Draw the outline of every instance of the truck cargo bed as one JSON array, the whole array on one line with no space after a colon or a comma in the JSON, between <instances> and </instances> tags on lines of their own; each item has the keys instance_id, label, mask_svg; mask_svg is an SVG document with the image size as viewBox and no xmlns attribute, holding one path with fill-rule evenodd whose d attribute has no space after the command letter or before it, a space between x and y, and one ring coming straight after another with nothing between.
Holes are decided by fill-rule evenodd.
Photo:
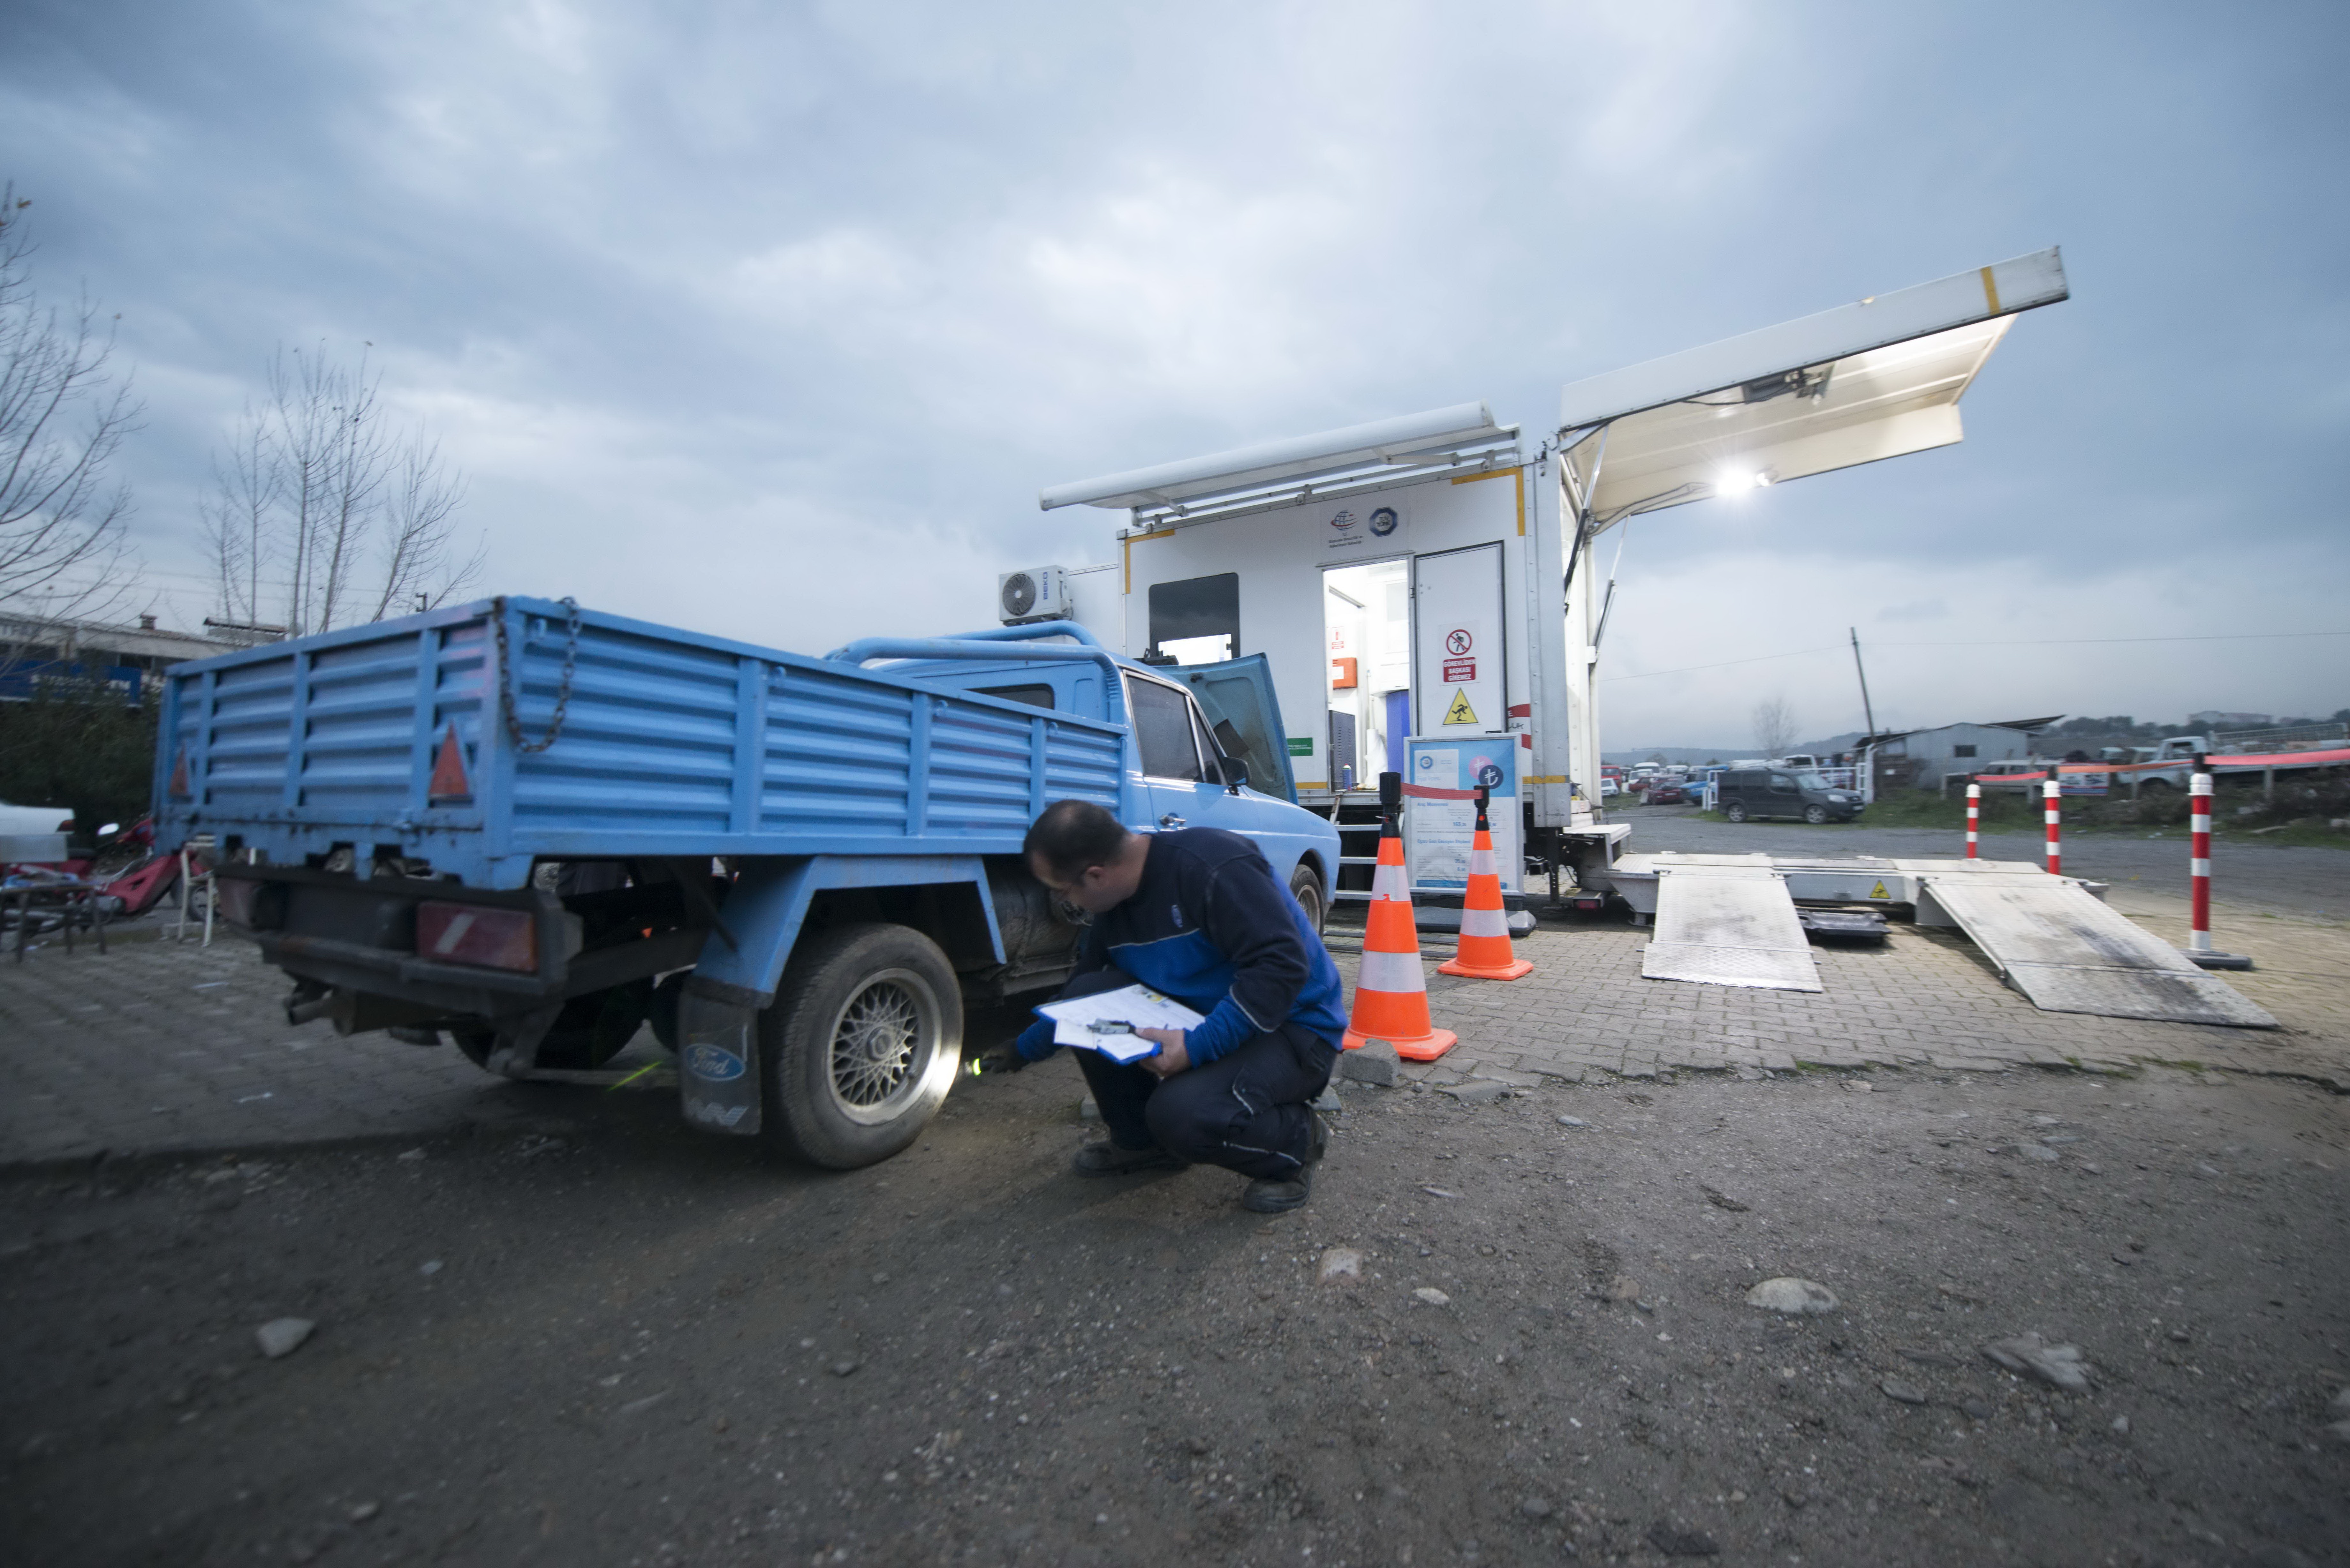
<instances>
[{"instance_id":1,"label":"truck cargo bed","mask_svg":"<svg viewBox=\"0 0 2350 1568\"><path fill-rule=\"evenodd\" d=\"M1047 800L1081 797L1120 807L1121 727L829 661L532 599L498 598L179 665L166 674L156 780L162 842L205 831L279 865L314 864L338 848L419 858L475 888L520 888L537 858L909 853L1010 854Z\"/></svg>"}]
</instances>

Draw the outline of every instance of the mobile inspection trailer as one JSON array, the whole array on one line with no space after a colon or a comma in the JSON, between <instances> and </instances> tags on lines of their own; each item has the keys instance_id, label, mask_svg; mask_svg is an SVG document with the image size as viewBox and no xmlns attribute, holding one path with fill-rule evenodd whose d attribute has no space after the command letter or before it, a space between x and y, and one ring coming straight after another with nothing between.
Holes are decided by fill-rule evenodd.
<instances>
[{"instance_id":1,"label":"mobile inspection trailer","mask_svg":"<svg viewBox=\"0 0 2350 1568\"><path fill-rule=\"evenodd\" d=\"M1554 431L1533 446L1480 401L1045 489L1040 505L1122 508L1113 596L1093 568L1076 617L1130 658L1194 668L1255 654L1269 662L1300 803L1344 823L1361 815L1380 771L1399 771L1421 801L1458 803L1484 782L1516 828L1518 855L1498 840L1508 890L1522 892L1523 866L1603 893L1630 830L1603 812L1596 672L1608 599L1596 561L1603 534L1636 514L1960 441L1959 400L2019 313L2068 297L2059 253L2053 248L1566 386ZM1414 859L1414 880L1440 888L1452 880L1450 826ZM1367 888L1367 853L1349 854L1339 898ZM1073 613L1075 583L1058 599L1029 613Z\"/></svg>"}]
</instances>

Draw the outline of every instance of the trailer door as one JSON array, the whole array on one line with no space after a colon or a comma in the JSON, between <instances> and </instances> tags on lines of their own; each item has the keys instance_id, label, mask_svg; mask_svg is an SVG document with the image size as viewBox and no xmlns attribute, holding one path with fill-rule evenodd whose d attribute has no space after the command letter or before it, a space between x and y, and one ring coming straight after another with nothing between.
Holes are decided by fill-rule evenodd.
<instances>
[{"instance_id":1,"label":"trailer door","mask_svg":"<svg viewBox=\"0 0 2350 1568\"><path fill-rule=\"evenodd\" d=\"M1503 610L1503 545L1492 543L1413 557L1414 735L1433 738L1460 737L1507 730Z\"/></svg>"}]
</instances>

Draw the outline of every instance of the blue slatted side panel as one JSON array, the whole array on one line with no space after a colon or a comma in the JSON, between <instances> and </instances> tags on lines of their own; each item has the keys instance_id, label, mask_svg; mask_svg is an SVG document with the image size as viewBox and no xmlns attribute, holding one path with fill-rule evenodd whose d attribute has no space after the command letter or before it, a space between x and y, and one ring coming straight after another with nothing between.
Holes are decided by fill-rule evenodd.
<instances>
[{"instance_id":1,"label":"blue slatted side panel","mask_svg":"<svg viewBox=\"0 0 2350 1568\"><path fill-rule=\"evenodd\" d=\"M795 665L777 665L770 677L765 732L757 742L763 747L756 832L818 839L829 836L904 835L906 829L915 694L845 673L816 670ZM936 822L935 784L930 819Z\"/></svg>"},{"instance_id":2,"label":"blue slatted side panel","mask_svg":"<svg viewBox=\"0 0 2350 1568\"><path fill-rule=\"evenodd\" d=\"M619 829L638 832L727 832L735 728L737 659L722 650L583 626L571 691L558 742L546 751L516 756L511 805L515 833L525 837L537 830ZM544 737L552 722L567 636L564 622L529 618L525 648L515 650L523 670L517 716L526 742ZM494 693L490 693L487 722L501 722Z\"/></svg>"},{"instance_id":3,"label":"blue slatted side panel","mask_svg":"<svg viewBox=\"0 0 2350 1568\"><path fill-rule=\"evenodd\" d=\"M296 653L290 649L284 655L218 670L211 713L196 717L209 728L203 799L213 811L230 814L276 814L283 806L289 757Z\"/></svg>"},{"instance_id":4,"label":"blue slatted side panel","mask_svg":"<svg viewBox=\"0 0 2350 1568\"><path fill-rule=\"evenodd\" d=\"M1059 724L1048 724L1045 793L1047 801L1074 798L1091 800L1115 812L1119 806L1123 749L1123 735Z\"/></svg>"},{"instance_id":5,"label":"blue slatted side panel","mask_svg":"<svg viewBox=\"0 0 2350 1568\"><path fill-rule=\"evenodd\" d=\"M931 833L987 832L1021 836L1030 823L1034 711L1013 713L951 701L942 702L931 722L928 821Z\"/></svg>"},{"instance_id":6,"label":"blue slatted side panel","mask_svg":"<svg viewBox=\"0 0 2350 1568\"><path fill-rule=\"evenodd\" d=\"M337 821L389 820L410 804L420 633L412 628L386 637L322 649L311 655L298 805L325 818Z\"/></svg>"},{"instance_id":7,"label":"blue slatted side panel","mask_svg":"<svg viewBox=\"0 0 2350 1568\"><path fill-rule=\"evenodd\" d=\"M489 763L489 734L483 726L497 722L494 695L486 683L490 662L491 635L487 621L476 620L447 628L442 632L432 682L432 709L429 732L433 759L452 723L464 750L467 771L477 794L483 786L479 775ZM420 784L412 804L421 806L426 799Z\"/></svg>"}]
</instances>

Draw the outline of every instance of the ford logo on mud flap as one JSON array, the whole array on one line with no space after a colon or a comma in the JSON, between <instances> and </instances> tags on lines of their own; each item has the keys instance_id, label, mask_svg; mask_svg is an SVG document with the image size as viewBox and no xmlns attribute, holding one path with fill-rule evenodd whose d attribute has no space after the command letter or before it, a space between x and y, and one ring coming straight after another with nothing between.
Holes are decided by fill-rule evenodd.
<instances>
[{"instance_id":1,"label":"ford logo on mud flap","mask_svg":"<svg viewBox=\"0 0 2350 1568\"><path fill-rule=\"evenodd\" d=\"M741 1077L747 1068L743 1058L716 1045L704 1042L689 1044L684 1054L685 1064L690 1075L710 1082L727 1082Z\"/></svg>"}]
</instances>

